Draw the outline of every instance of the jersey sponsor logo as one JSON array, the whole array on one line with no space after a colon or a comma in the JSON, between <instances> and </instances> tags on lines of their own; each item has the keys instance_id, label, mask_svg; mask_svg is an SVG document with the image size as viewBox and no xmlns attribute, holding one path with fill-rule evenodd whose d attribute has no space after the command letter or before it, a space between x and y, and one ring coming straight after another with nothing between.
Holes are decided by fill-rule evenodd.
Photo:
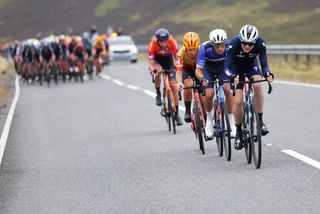
<instances>
[{"instance_id":1,"label":"jersey sponsor logo","mask_svg":"<svg viewBox=\"0 0 320 214\"><path fill-rule=\"evenodd\" d=\"M266 47L266 45L263 41L262 46Z\"/></svg>"},{"instance_id":2,"label":"jersey sponsor logo","mask_svg":"<svg viewBox=\"0 0 320 214\"><path fill-rule=\"evenodd\" d=\"M258 55L255 53L249 53L249 57L256 57Z\"/></svg>"},{"instance_id":3,"label":"jersey sponsor logo","mask_svg":"<svg viewBox=\"0 0 320 214\"><path fill-rule=\"evenodd\" d=\"M241 53L236 56L242 58L246 56L242 54L244 53L241 51L239 52Z\"/></svg>"},{"instance_id":4,"label":"jersey sponsor logo","mask_svg":"<svg viewBox=\"0 0 320 214\"><path fill-rule=\"evenodd\" d=\"M254 66L253 70L256 71L258 71L258 67L256 66Z\"/></svg>"}]
</instances>

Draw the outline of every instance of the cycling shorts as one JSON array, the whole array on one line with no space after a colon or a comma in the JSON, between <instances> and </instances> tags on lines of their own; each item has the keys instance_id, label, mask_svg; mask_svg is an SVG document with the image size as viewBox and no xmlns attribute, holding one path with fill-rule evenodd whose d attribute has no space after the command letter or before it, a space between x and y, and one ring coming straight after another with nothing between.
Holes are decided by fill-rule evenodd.
<instances>
[{"instance_id":1,"label":"cycling shorts","mask_svg":"<svg viewBox=\"0 0 320 214\"><path fill-rule=\"evenodd\" d=\"M169 71L169 80L176 80L176 73L173 59L172 55L168 56L156 56L155 58L155 62L161 65L163 68L164 69Z\"/></svg>"},{"instance_id":2,"label":"cycling shorts","mask_svg":"<svg viewBox=\"0 0 320 214\"><path fill-rule=\"evenodd\" d=\"M244 81L245 79L245 73L247 77L247 78L251 79L254 75L257 75L262 76L262 73L259 67L258 62L256 59L252 65L241 66L235 64L231 66L231 68L232 74L237 75L239 75L239 81ZM241 89L242 90L244 85L243 83L239 83L237 86L237 89Z\"/></svg>"}]
</instances>

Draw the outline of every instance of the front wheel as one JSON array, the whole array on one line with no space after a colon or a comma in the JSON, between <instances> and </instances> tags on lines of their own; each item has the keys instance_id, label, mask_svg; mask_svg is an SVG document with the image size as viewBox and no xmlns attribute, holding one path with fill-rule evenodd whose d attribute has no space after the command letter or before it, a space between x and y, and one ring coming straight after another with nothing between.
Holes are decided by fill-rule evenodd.
<instances>
[{"instance_id":1,"label":"front wheel","mask_svg":"<svg viewBox=\"0 0 320 214\"><path fill-rule=\"evenodd\" d=\"M201 118L200 105L199 101L196 100L194 104L195 121L195 130L199 143L200 150L202 151L202 154L205 154L205 152L203 140L203 130Z\"/></svg>"},{"instance_id":2,"label":"front wheel","mask_svg":"<svg viewBox=\"0 0 320 214\"><path fill-rule=\"evenodd\" d=\"M170 114L169 118L171 118L171 121L174 134L176 134L176 128L175 113L174 108L172 102L171 96L169 92L168 94L168 109ZM170 124L170 121L169 122Z\"/></svg>"},{"instance_id":3,"label":"front wheel","mask_svg":"<svg viewBox=\"0 0 320 214\"><path fill-rule=\"evenodd\" d=\"M257 169L259 169L261 165L261 161L262 151L261 147L262 143L261 136L261 131L260 122L256 108L254 104L251 104L250 109L251 114L252 116L250 122L250 128L251 126L250 133L251 131L250 135L252 139L251 141L252 143L252 154L255 165Z\"/></svg>"},{"instance_id":4,"label":"front wheel","mask_svg":"<svg viewBox=\"0 0 320 214\"><path fill-rule=\"evenodd\" d=\"M230 161L231 159L231 137L230 132L231 134L231 129L229 119L228 117L226 103L224 102L221 104L222 108L222 128L222 137L223 145L225 149L225 155L227 160Z\"/></svg>"},{"instance_id":5,"label":"front wheel","mask_svg":"<svg viewBox=\"0 0 320 214\"><path fill-rule=\"evenodd\" d=\"M217 148L219 156L222 156L223 154L223 139L222 134L223 134L221 130L221 118L222 120L221 110L217 108L220 108L214 104L214 135L216 139Z\"/></svg>"},{"instance_id":6,"label":"front wheel","mask_svg":"<svg viewBox=\"0 0 320 214\"><path fill-rule=\"evenodd\" d=\"M242 126L243 132L243 139L245 151L246 159L248 164L251 164L252 160L252 146L251 138L249 134L250 125L249 121L250 121L248 109L244 103L244 107L243 124L243 128Z\"/></svg>"}]
</instances>

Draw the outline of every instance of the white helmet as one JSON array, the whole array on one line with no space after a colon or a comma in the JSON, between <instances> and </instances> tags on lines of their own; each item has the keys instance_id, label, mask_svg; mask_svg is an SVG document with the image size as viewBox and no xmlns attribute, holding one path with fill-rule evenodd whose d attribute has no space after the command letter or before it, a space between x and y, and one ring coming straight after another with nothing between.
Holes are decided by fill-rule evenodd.
<instances>
[{"instance_id":1,"label":"white helmet","mask_svg":"<svg viewBox=\"0 0 320 214\"><path fill-rule=\"evenodd\" d=\"M214 29L214 30L210 32L209 37L210 42L214 44L217 43L225 43L227 40L227 35L225 31L221 29Z\"/></svg>"},{"instance_id":2,"label":"white helmet","mask_svg":"<svg viewBox=\"0 0 320 214\"><path fill-rule=\"evenodd\" d=\"M242 42L253 43L255 43L258 38L259 34L258 35L258 31L256 27L252 25L246 25L242 27L240 31L240 38Z\"/></svg>"}]
</instances>

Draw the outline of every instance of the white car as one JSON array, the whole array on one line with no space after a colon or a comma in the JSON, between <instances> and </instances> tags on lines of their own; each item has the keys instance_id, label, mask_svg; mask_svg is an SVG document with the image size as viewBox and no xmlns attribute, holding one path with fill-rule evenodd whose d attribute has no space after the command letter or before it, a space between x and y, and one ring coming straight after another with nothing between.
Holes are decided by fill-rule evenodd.
<instances>
[{"instance_id":1,"label":"white car","mask_svg":"<svg viewBox=\"0 0 320 214\"><path fill-rule=\"evenodd\" d=\"M109 37L108 40L110 45L109 49L110 53L110 61L129 61L132 63L136 63L138 59L138 50L131 36L119 36L117 37Z\"/></svg>"}]
</instances>

